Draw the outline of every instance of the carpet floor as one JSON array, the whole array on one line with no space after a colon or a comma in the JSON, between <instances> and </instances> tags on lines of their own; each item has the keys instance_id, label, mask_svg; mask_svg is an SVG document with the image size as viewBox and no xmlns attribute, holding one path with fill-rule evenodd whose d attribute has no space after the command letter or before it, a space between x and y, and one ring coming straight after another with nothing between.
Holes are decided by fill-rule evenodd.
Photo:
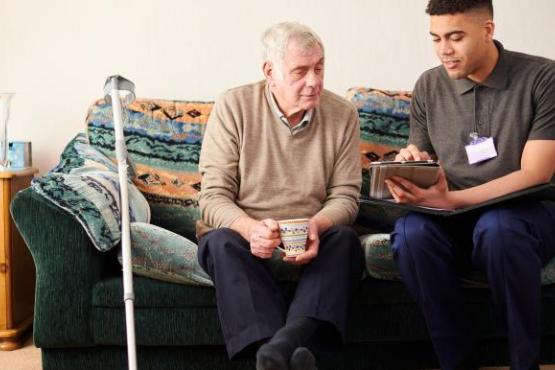
<instances>
[{"instance_id":1,"label":"carpet floor","mask_svg":"<svg viewBox=\"0 0 555 370\"><path fill-rule=\"evenodd\" d=\"M29 338L24 347L13 351L0 351L0 370L41 370L41 357L40 350L33 345L31 337ZM508 370L508 367L485 367L480 370ZM555 370L555 365L542 365L540 370Z\"/></svg>"},{"instance_id":2,"label":"carpet floor","mask_svg":"<svg viewBox=\"0 0 555 370\"><path fill-rule=\"evenodd\" d=\"M24 347L13 351L0 351L0 370L41 370L42 366L40 349L36 348L33 344L31 338L29 338Z\"/></svg>"}]
</instances>

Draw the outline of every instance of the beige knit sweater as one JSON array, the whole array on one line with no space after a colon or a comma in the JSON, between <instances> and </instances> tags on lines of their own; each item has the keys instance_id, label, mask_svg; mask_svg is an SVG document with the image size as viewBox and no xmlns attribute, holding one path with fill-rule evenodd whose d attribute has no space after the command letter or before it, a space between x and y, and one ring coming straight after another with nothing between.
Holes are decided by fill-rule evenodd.
<instances>
[{"instance_id":1,"label":"beige knit sweater","mask_svg":"<svg viewBox=\"0 0 555 370\"><path fill-rule=\"evenodd\" d=\"M361 175L359 153L359 127L357 111L349 102L335 94L325 90L309 124L305 129L292 135L290 130L278 117L271 107L265 80L229 90L221 96L210 115L203 141L199 165L202 176L202 188L199 203L203 222L213 228L228 227L240 216L247 215L255 219L273 218L277 220L288 218L311 217L318 213L325 215L335 224L348 224L354 221L358 208L357 201L361 184Z\"/></svg>"}]
</instances>

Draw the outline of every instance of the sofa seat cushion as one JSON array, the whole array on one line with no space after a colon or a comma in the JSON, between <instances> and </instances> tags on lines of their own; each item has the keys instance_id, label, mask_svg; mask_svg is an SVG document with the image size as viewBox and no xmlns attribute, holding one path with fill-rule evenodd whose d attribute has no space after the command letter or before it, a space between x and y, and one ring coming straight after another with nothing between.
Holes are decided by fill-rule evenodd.
<instances>
[{"instance_id":1,"label":"sofa seat cushion","mask_svg":"<svg viewBox=\"0 0 555 370\"><path fill-rule=\"evenodd\" d=\"M138 346L160 346L191 345L224 345L221 333L216 306L206 307L200 307L160 307L154 308L136 307L134 314L135 321L136 341ZM121 308L94 307L91 318L93 338L95 343L99 345L125 345L126 341L125 318L125 309Z\"/></svg>"},{"instance_id":2,"label":"sofa seat cushion","mask_svg":"<svg viewBox=\"0 0 555 370\"><path fill-rule=\"evenodd\" d=\"M218 318L215 295L213 288L172 284L135 276L135 314L137 338L137 345L223 345ZM428 335L422 315L401 283L368 278L364 280L355 297L349 313L348 342L415 341L428 341ZM125 345L125 316L122 299L123 293L120 278L110 278L96 284L93 293L93 312L91 324L96 343L107 345ZM500 325L488 289L465 289L466 303L480 338L501 338L505 335ZM547 286L543 288L544 335L555 335L555 286ZM286 298L291 299L295 286L290 283L283 283Z\"/></svg>"},{"instance_id":3,"label":"sofa seat cushion","mask_svg":"<svg viewBox=\"0 0 555 370\"><path fill-rule=\"evenodd\" d=\"M200 189L200 175L198 171L198 161L206 122L213 106L213 102L196 102L148 99L137 99L124 110L124 133L129 156L134 165L136 173L135 184L148 200L152 213L152 223L177 233L191 240L195 240L195 221L199 219L198 202L198 193ZM114 139L111 107L103 100L99 100L90 107L86 120L90 142L110 157L114 157Z\"/></svg>"},{"instance_id":4,"label":"sofa seat cushion","mask_svg":"<svg viewBox=\"0 0 555 370\"><path fill-rule=\"evenodd\" d=\"M216 305L214 289L210 287L193 286L171 283L135 276L133 280L135 297L135 307L151 308L164 307L211 307ZM362 282L352 302L352 306L373 306L399 304L414 304L413 300L404 286L401 282L381 280L366 277ZM114 308L123 307L123 294L122 281L120 277L112 277L100 281L94 286L93 291L92 303L94 307L107 307ZM491 302L491 295L489 289L464 288L466 302L472 303ZM542 288L544 302L555 305L555 285L549 285ZM281 284L286 298L290 299L293 295L295 288L295 283L285 282Z\"/></svg>"},{"instance_id":5,"label":"sofa seat cushion","mask_svg":"<svg viewBox=\"0 0 555 370\"><path fill-rule=\"evenodd\" d=\"M216 302L213 288L209 287L195 286L185 285L165 282L144 277L134 276L133 283L135 299L134 304L136 308L144 307L149 308L176 307L174 308L185 307L215 306ZM112 308L123 307L123 290L121 277L113 277L101 280L93 286L92 299L92 305L95 307L110 307Z\"/></svg>"},{"instance_id":6,"label":"sofa seat cushion","mask_svg":"<svg viewBox=\"0 0 555 370\"><path fill-rule=\"evenodd\" d=\"M139 277L134 277L136 334L138 345L218 345L223 344L213 288L177 285ZM369 279L365 279L355 299L350 314L350 325L348 341L362 342L394 339L403 340L427 340L427 334L423 320L403 285L399 283ZM120 278L110 278L96 284L93 293L93 307L92 323L94 340L97 344L108 345L125 345L125 316L122 297L123 293ZM295 285L291 283L283 283L284 294L289 301L293 296ZM413 327L411 338L406 337L406 325Z\"/></svg>"}]
</instances>

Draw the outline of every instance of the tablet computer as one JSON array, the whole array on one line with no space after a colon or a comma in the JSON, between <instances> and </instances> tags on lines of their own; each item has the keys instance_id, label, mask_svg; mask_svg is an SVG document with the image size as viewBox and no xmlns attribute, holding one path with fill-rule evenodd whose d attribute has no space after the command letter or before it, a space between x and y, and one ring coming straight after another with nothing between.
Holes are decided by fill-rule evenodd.
<instances>
[{"instance_id":1,"label":"tablet computer","mask_svg":"<svg viewBox=\"0 0 555 370\"><path fill-rule=\"evenodd\" d=\"M369 165L370 187L369 196L378 199L387 199L392 197L386 184L385 180L393 176L397 176L405 178L421 188L427 188L436 183L438 179L440 166L437 161L430 160L428 161L391 161L373 162Z\"/></svg>"}]
</instances>

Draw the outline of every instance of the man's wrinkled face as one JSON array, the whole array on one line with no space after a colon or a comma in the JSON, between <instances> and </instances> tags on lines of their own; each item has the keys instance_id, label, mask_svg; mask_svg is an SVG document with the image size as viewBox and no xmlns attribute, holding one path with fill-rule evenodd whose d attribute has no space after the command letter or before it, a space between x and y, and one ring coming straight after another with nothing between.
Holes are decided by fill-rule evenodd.
<instances>
[{"instance_id":1,"label":"man's wrinkled face","mask_svg":"<svg viewBox=\"0 0 555 370\"><path fill-rule=\"evenodd\" d=\"M279 107L287 117L295 113L315 108L319 103L323 88L324 66L324 56L320 46L317 44L305 50L300 47L297 41L291 40L288 45L285 53L283 61L280 66L271 66L271 72L266 74L273 94Z\"/></svg>"},{"instance_id":2,"label":"man's wrinkled face","mask_svg":"<svg viewBox=\"0 0 555 370\"><path fill-rule=\"evenodd\" d=\"M451 79L459 79L467 77L476 81L480 81L481 73L485 67L486 63L486 55L489 44L492 40L493 34L493 22L483 15L483 13L470 12L464 13L431 16L430 26L430 30L436 53Z\"/></svg>"}]
</instances>

